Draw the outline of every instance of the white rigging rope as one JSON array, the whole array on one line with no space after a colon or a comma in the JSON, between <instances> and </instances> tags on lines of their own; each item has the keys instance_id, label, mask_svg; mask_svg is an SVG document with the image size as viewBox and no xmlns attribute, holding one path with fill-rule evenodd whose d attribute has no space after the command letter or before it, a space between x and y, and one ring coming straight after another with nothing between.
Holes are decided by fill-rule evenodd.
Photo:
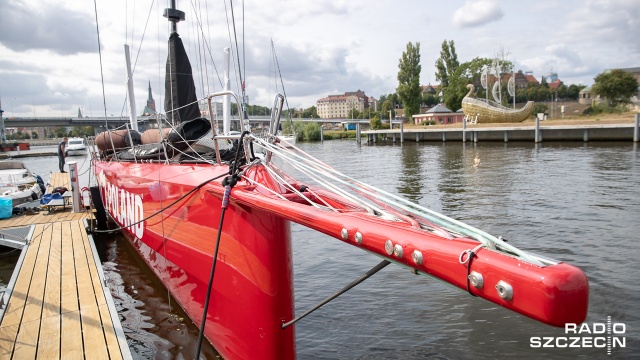
<instances>
[{"instance_id":1,"label":"white rigging rope","mask_svg":"<svg viewBox=\"0 0 640 360\"><path fill-rule=\"evenodd\" d=\"M524 260L537 265L542 265L541 261L530 254L515 247L498 238L471 226L428 209L403 198L357 180L344 174L296 148L295 152L289 149L272 144L262 139L252 136L254 142L255 142L310 178L320 186L341 195L371 211L372 209L376 214L385 214L391 219L401 220L400 214L390 213L369 202L356 197L345 189L351 189L366 198L381 204L385 204L393 208L401 210L424 219L436 225L436 230L440 228L460 234L476 240L491 249L499 248ZM345 187L337 186L331 182L336 182Z\"/></svg>"}]
</instances>

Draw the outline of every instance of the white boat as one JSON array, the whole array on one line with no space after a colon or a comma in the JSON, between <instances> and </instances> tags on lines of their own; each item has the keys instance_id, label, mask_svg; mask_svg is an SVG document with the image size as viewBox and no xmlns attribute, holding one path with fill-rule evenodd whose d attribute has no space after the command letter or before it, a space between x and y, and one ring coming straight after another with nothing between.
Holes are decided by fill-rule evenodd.
<instances>
[{"instance_id":1,"label":"white boat","mask_svg":"<svg viewBox=\"0 0 640 360\"><path fill-rule=\"evenodd\" d=\"M88 155L88 148L84 139L75 137L69 139L67 144L65 148L65 152L67 156L72 155Z\"/></svg>"},{"instance_id":2,"label":"white boat","mask_svg":"<svg viewBox=\"0 0 640 360\"><path fill-rule=\"evenodd\" d=\"M296 135L294 134L279 134L276 136L280 141L282 145L283 146L289 148L294 147L296 144Z\"/></svg>"},{"instance_id":3,"label":"white boat","mask_svg":"<svg viewBox=\"0 0 640 360\"><path fill-rule=\"evenodd\" d=\"M43 193L41 184L38 179L22 162L16 161L2 161L0 164L0 197L13 199L13 206L15 206L40 198Z\"/></svg>"}]
</instances>

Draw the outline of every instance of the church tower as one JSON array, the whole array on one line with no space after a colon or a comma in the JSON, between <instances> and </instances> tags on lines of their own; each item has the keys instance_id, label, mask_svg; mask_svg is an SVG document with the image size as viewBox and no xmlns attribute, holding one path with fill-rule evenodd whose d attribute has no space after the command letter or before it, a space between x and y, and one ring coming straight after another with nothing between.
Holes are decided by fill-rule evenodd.
<instances>
[{"instance_id":1,"label":"church tower","mask_svg":"<svg viewBox=\"0 0 640 360\"><path fill-rule=\"evenodd\" d=\"M148 95L147 103L144 109L142 114L143 116L147 116L155 114L157 112L156 110L155 101L152 96L152 92L149 80Z\"/></svg>"}]
</instances>

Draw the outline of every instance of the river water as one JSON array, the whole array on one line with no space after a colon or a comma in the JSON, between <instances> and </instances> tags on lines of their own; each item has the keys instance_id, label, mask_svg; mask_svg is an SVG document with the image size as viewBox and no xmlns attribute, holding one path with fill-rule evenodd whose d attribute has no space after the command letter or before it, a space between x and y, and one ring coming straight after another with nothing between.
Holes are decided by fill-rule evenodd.
<instances>
[{"instance_id":1,"label":"river water","mask_svg":"<svg viewBox=\"0 0 640 360\"><path fill-rule=\"evenodd\" d=\"M298 359L511 359L638 358L640 354L640 282L638 277L640 252L640 149L631 143L459 143L378 143L371 146L336 140L321 143L302 143L299 147L349 175L438 211L493 234L502 236L518 247L576 265L585 271L590 280L590 305L586 324L606 323L608 316L624 333L609 335L617 338L610 356L605 348L591 346L582 338L599 335L587 334L573 335L526 318L431 278L411 274L407 269L389 266L353 289L296 324ZM166 292L120 235L97 240L109 283L134 355L142 359L191 358L197 331L169 299ZM301 313L361 275L379 262L379 258L336 240L294 224L292 228L296 313ZM580 348L531 348L530 337L570 337L581 336ZM23 158L27 166L47 179L46 173L57 170L56 158ZM216 358L212 349L206 348L207 358ZM79 157L83 169L89 166Z\"/></svg>"}]
</instances>

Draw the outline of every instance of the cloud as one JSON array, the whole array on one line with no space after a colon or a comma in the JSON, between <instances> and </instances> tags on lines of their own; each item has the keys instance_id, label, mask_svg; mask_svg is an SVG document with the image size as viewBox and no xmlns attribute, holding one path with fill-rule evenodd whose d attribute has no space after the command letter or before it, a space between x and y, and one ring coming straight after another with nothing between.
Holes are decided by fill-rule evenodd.
<instances>
[{"instance_id":1,"label":"cloud","mask_svg":"<svg viewBox=\"0 0 640 360\"><path fill-rule=\"evenodd\" d=\"M558 32L563 37L586 43L609 44L621 49L630 49L637 53L640 52L640 44L637 40L640 23L640 2L625 0L613 0L609 1L588 1L570 13L567 22L562 30Z\"/></svg>"},{"instance_id":2,"label":"cloud","mask_svg":"<svg viewBox=\"0 0 640 360\"><path fill-rule=\"evenodd\" d=\"M36 50L49 50L62 55L97 51L97 44L95 32L95 24L91 17L62 6L56 6L45 3L39 4L37 8L20 1L12 0L6 0L2 6L2 18L0 22L0 44L15 51Z\"/></svg>"},{"instance_id":3,"label":"cloud","mask_svg":"<svg viewBox=\"0 0 640 360\"><path fill-rule=\"evenodd\" d=\"M365 90L367 95L380 94L377 89L383 81L379 78L355 69L348 62L349 51L346 47L309 48L292 43L276 43L276 52L284 86L291 107L298 106L308 107L315 104L318 99L333 94L338 94L359 89ZM247 63L248 75L247 84L251 102L255 104L270 104L277 87L279 92L283 92L279 75L273 64L257 63ZM247 59L264 59L264 49L261 57L256 49Z\"/></svg>"},{"instance_id":4,"label":"cloud","mask_svg":"<svg viewBox=\"0 0 640 360\"><path fill-rule=\"evenodd\" d=\"M491 0L467 0L463 6L456 10L453 17L453 21L456 26L461 28L481 26L501 19L504 14L495 1Z\"/></svg>"}]
</instances>

